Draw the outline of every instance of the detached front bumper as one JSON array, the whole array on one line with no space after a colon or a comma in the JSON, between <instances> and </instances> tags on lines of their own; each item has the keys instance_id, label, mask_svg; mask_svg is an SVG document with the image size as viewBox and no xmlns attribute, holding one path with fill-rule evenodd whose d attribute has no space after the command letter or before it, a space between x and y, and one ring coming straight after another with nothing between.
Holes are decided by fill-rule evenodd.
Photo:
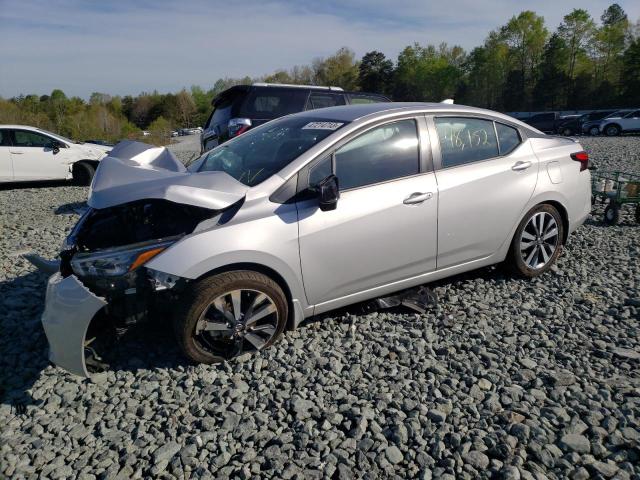
<instances>
[{"instance_id":1,"label":"detached front bumper","mask_svg":"<svg viewBox=\"0 0 640 480\"><path fill-rule=\"evenodd\" d=\"M80 376L89 377L85 362L85 338L90 322L98 312L107 304L105 300L93 294L73 275L63 278L60 273L56 273L49 278L47 286L45 308L42 317L42 322L49 345L49 360L55 364L72 373Z\"/></svg>"}]
</instances>

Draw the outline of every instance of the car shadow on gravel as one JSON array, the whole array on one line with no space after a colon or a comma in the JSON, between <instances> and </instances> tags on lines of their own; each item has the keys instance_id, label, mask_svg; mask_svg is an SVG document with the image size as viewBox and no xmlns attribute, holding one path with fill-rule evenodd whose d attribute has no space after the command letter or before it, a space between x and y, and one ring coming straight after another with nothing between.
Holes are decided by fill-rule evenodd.
<instances>
[{"instance_id":1,"label":"car shadow on gravel","mask_svg":"<svg viewBox=\"0 0 640 480\"><path fill-rule=\"evenodd\" d=\"M70 214L80 214L80 215L84 213L88 207L86 201L80 201L76 202L72 202L61 205L55 209L54 213L57 215Z\"/></svg>"},{"instance_id":2,"label":"car shadow on gravel","mask_svg":"<svg viewBox=\"0 0 640 480\"><path fill-rule=\"evenodd\" d=\"M43 308L45 288L47 276L36 271L12 279L0 282L0 350L0 403L9 405L14 410L19 410L29 405L42 403L31 398L30 390L41 375L42 371L48 367L47 348L46 338L40 322L40 316Z\"/></svg>"},{"instance_id":3,"label":"car shadow on gravel","mask_svg":"<svg viewBox=\"0 0 640 480\"><path fill-rule=\"evenodd\" d=\"M28 189L33 188L44 188L61 187L65 187L74 186L71 181L59 180L54 180L50 181L40 181L18 182L9 182L0 184L0 190Z\"/></svg>"}]
</instances>

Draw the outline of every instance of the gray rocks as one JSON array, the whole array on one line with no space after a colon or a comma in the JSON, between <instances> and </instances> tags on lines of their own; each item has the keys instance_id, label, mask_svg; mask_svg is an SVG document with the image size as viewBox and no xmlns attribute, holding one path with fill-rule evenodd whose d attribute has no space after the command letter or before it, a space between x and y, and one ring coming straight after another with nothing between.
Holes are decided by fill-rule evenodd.
<instances>
[{"instance_id":1,"label":"gray rocks","mask_svg":"<svg viewBox=\"0 0 640 480\"><path fill-rule=\"evenodd\" d=\"M63 238L76 221L87 195L87 188L48 185L35 188L9 187L0 193L0 478L77 478L81 479L178 478L437 478L441 479L498 478L510 480L614 478L620 480L640 478L640 389L639 372L640 260L639 228L631 210L624 209L620 227L605 227L601 221L604 206L596 203L592 217L570 237L556 269L532 280L517 279L491 267L434 283L440 306L420 315L402 309L361 314L357 307L325 314L284 335L273 347L237 362L195 366L186 363L174 341L168 311L156 312L153 323L130 333L103 353L112 368L93 382L83 381L47 364L46 340L40 323L46 279L17 254L29 249L53 259ZM640 137L580 139L600 169L640 170ZM186 160L195 154L181 144L179 155Z\"/></svg>"},{"instance_id":2,"label":"gray rocks","mask_svg":"<svg viewBox=\"0 0 640 480\"><path fill-rule=\"evenodd\" d=\"M486 469L489 465L489 458L483 452L475 451L470 451L462 456L464 462L470 465L478 470L482 470Z\"/></svg>"},{"instance_id":3,"label":"gray rocks","mask_svg":"<svg viewBox=\"0 0 640 480\"><path fill-rule=\"evenodd\" d=\"M394 465L399 463L403 460L403 456L400 450L395 445L391 445L385 449L385 454L386 458L390 463Z\"/></svg>"},{"instance_id":4,"label":"gray rocks","mask_svg":"<svg viewBox=\"0 0 640 480\"><path fill-rule=\"evenodd\" d=\"M564 449L568 451L572 451L580 454L589 453L590 451L590 443L588 439L584 436L579 434L567 434L562 437L560 441L560 446Z\"/></svg>"}]
</instances>

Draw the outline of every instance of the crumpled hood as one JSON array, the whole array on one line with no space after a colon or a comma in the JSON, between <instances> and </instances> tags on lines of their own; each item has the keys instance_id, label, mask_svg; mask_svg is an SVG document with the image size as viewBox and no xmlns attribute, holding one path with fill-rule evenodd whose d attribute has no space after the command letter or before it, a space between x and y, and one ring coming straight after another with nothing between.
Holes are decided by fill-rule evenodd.
<instances>
[{"instance_id":1,"label":"crumpled hood","mask_svg":"<svg viewBox=\"0 0 640 480\"><path fill-rule=\"evenodd\" d=\"M156 147L140 142L124 141L117 144L105 158L101 160L91 185L88 202L89 206L100 209L143 199L163 199L174 202L217 210L225 208L241 200L249 188L223 172L189 172L166 147Z\"/></svg>"}]
</instances>

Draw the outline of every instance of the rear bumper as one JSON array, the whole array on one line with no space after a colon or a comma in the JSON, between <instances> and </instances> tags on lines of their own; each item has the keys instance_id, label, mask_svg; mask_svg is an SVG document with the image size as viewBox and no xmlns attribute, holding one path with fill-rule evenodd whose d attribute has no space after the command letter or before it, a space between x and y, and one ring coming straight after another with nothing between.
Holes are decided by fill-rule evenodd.
<instances>
[{"instance_id":1,"label":"rear bumper","mask_svg":"<svg viewBox=\"0 0 640 480\"><path fill-rule=\"evenodd\" d=\"M42 322L49 345L49 360L55 364L74 374L86 377L90 376L85 363L85 338L88 327L91 321L95 316L107 303L101 298L91 293L74 275L64 278L58 272L49 278L47 286L45 308L42 317Z\"/></svg>"}]
</instances>

